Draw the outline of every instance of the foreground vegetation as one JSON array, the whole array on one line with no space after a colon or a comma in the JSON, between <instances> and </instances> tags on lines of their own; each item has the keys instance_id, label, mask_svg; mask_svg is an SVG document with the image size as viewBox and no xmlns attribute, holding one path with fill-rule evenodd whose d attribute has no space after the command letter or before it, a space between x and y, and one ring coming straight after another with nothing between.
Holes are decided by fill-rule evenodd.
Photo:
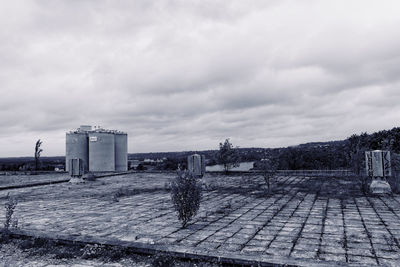
<instances>
[{"instance_id":1,"label":"foreground vegetation","mask_svg":"<svg viewBox=\"0 0 400 267\"><path fill-rule=\"evenodd\" d=\"M179 259L167 254L160 253L152 255L146 255L136 254L125 248L108 246L95 244L66 244L59 242L42 238L19 238L15 237L7 240L3 239L0 240L0 262L6 266L33 266L46 266L50 264L58 265L59 264L81 264L87 266L99 266L105 264L117 264L117 266L150 266L159 267L163 266L168 267L176 266L189 267L201 266L205 267L224 266L216 263L185 260Z\"/></svg>"}]
</instances>

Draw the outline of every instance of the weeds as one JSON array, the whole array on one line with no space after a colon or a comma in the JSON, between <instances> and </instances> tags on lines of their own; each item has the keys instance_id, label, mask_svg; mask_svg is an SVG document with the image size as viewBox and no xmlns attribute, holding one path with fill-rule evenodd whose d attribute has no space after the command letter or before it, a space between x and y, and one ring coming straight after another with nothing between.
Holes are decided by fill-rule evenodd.
<instances>
[{"instance_id":1,"label":"weeds","mask_svg":"<svg viewBox=\"0 0 400 267\"><path fill-rule=\"evenodd\" d=\"M95 181L96 179L96 177L94 173L93 172L89 172L85 178L85 180L90 181Z\"/></svg>"},{"instance_id":2,"label":"weeds","mask_svg":"<svg viewBox=\"0 0 400 267\"><path fill-rule=\"evenodd\" d=\"M19 228L18 223L18 218L14 218L12 221L12 228L14 229L18 229Z\"/></svg>"},{"instance_id":3,"label":"weeds","mask_svg":"<svg viewBox=\"0 0 400 267\"><path fill-rule=\"evenodd\" d=\"M226 202L226 204L219 208L215 211L218 214L226 214L230 213L230 212L232 208L232 205L233 203L231 198L230 200Z\"/></svg>"},{"instance_id":4,"label":"weeds","mask_svg":"<svg viewBox=\"0 0 400 267\"><path fill-rule=\"evenodd\" d=\"M8 249L7 253L16 255L15 259L19 259L23 255L28 258L32 257L35 261L44 257L54 263L63 265L67 262L72 265L77 261L79 266L81 262L80 259L89 260L94 260L102 266L109 265L106 263L115 262L117 267L119 265L130 266L152 266L157 267L161 266L194 267L221 267L222 265L215 262L205 262L189 259L181 259L174 256L168 252L159 252L153 255L147 255L137 254L125 247L104 245L102 244L88 244L84 245L77 243L68 243L66 244L61 241L37 237L19 238L14 237L8 241ZM4 260L0 254L0 266L17 266L16 262L12 259L5 265L8 259L3 263Z\"/></svg>"},{"instance_id":5,"label":"weeds","mask_svg":"<svg viewBox=\"0 0 400 267\"><path fill-rule=\"evenodd\" d=\"M121 196L117 193L114 193L112 196L112 202L119 202L119 197Z\"/></svg>"},{"instance_id":6,"label":"weeds","mask_svg":"<svg viewBox=\"0 0 400 267\"><path fill-rule=\"evenodd\" d=\"M104 251L104 246L96 244L93 245L89 244L88 244L81 250L83 254L82 255L81 257L84 259L90 259L97 258L102 255L103 249Z\"/></svg>"},{"instance_id":7,"label":"weeds","mask_svg":"<svg viewBox=\"0 0 400 267\"><path fill-rule=\"evenodd\" d=\"M362 190L363 194L367 194L369 190L368 187L370 180L371 179L367 176L365 175L357 175L357 179L358 179L361 185L361 192Z\"/></svg>"},{"instance_id":8,"label":"weeds","mask_svg":"<svg viewBox=\"0 0 400 267\"><path fill-rule=\"evenodd\" d=\"M397 247L396 243L396 239L392 236L387 237L385 234L384 236L383 236L385 240L391 251L396 251Z\"/></svg>"},{"instance_id":9,"label":"weeds","mask_svg":"<svg viewBox=\"0 0 400 267\"><path fill-rule=\"evenodd\" d=\"M206 191L212 191L217 189L217 186L215 182L209 182L203 181L202 185Z\"/></svg>"},{"instance_id":10,"label":"weeds","mask_svg":"<svg viewBox=\"0 0 400 267\"><path fill-rule=\"evenodd\" d=\"M4 230L6 234L8 234L10 226L17 228L18 226L18 221L16 218L14 221L13 217L14 211L17 205L17 200L14 198L9 196L9 192L7 195L7 200L5 204L6 214L6 216L4 224Z\"/></svg>"},{"instance_id":11,"label":"weeds","mask_svg":"<svg viewBox=\"0 0 400 267\"><path fill-rule=\"evenodd\" d=\"M390 183L391 188L393 193L399 194L400 192L400 175L396 172L394 172L392 176L387 178L389 185Z\"/></svg>"},{"instance_id":12,"label":"weeds","mask_svg":"<svg viewBox=\"0 0 400 267\"><path fill-rule=\"evenodd\" d=\"M122 187L121 187L112 195L112 199L114 202L118 202L120 197L129 196L134 195L139 193L139 191L134 189L130 189Z\"/></svg>"},{"instance_id":13,"label":"weeds","mask_svg":"<svg viewBox=\"0 0 400 267\"><path fill-rule=\"evenodd\" d=\"M172 267L176 265L175 259L171 256L172 255L158 253L154 255L151 261L151 266L154 267Z\"/></svg>"},{"instance_id":14,"label":"weeds","mask_svg":"<svg viewBox=\"0 0 400 267\"><path fill-rule=\"evenodd\" d=\"M165 182L164 185L163 189L167 191L170 190L171 190L171 183L169 182Z\"/></svg>"}]
</instances>

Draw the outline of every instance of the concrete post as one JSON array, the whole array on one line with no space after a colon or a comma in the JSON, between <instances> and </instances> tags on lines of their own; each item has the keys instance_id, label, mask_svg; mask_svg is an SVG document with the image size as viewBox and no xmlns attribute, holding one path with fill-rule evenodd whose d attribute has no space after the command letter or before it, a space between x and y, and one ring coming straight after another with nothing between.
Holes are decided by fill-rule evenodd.
<instances>
[{"instance_id":1,"label":"concrete post","mask_svg":"<svg viewBox=\"0 0 400 267\"><path fill-rule=\"evenodd\" d=\"M365 151L366 170L366 175L372 177L372 181L370 187L371 192L375 194L383 194L392 192L389 184L386 180L386 177L392 176L391 168L390 151L375 150L373 151Z\"/></svg>"},{"instance_id":2,"label":"concrete post","mask_svg":"<svg viewBox=\"0 0 400 267\"><path fill-rule=\"evenodd\" d=\"M197 177L202 177L205 173L205 157L206 156L196 154L188 156L187 161L188 159L188 171L193 175Z\"/></svg>"}]
</instances>

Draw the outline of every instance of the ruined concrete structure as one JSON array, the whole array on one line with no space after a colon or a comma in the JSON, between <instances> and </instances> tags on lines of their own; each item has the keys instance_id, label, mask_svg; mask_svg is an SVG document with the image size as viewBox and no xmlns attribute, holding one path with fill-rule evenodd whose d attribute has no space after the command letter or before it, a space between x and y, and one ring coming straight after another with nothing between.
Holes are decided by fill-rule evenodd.
<instances>
[{"instance_id":1,"label":"ruined concrete structure","mask_svg":"<svg viewBox=\"0 0 400 267\"><path fill-rule=\"evenodd\" d=\"M196 154L188 156L187 161L188 159L188 171L197 177L202 177L205 173L206 165L205 160L205 156L203 155Z\"/></svg>"},{"instance_id":2,"label":"ruined concrete structure","mask_svg":"<svg viewBox=\"0 0 400 267\"><path fill-rule=\"evenodd\" d=\"M390 151L375 150L373 151L366 151L365 154L366 170L367 176L372 177L372 181L370 185L370 189L373 194L389 194L392 192L389 184L385 179L393 174L391 172L391 168Z\"/></svg>"},{"instance_id":3,"label":"ruined concrete structure","mask_svg":"<svg viewBox=\"0 0 400 267\"><path fill-rule=\"evenodd\" d=\"M82 126L76 130L72 131L66 133L66 171L69 171L70 159L82 159L82 165L85 172L127 171L127 134L123 132L114 130L108 130L98 127Z\"/></svg>"}]
</instances>

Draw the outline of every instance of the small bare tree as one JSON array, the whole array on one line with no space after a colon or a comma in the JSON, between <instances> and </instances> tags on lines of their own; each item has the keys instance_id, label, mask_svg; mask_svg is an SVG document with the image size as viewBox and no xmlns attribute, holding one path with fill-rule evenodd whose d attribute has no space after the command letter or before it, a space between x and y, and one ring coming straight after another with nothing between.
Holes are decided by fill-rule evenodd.
<instances>
[{"instance_id":1,"label":"small bare tree","mask_svg":"<svg viewBox=\"0 0 400 267\"><path fill-rule=\"evenodd\" d=\"M265 158L261 160L260 165L260 169L262 170L262 174L264 179L268 195L269 194L271 194L275 176L278 168L278 160L270 155L265 154Z\"/></svg>"},{"instance_id":2,"label":"small bare tree","mask_svg":"<svg viewBox=\"0 0 400 267\"><path fill-rule=\"evenodd\" d=\"M40 147L42 143L41 139L37 140L35 147L35 170L37 171L39 169L40 161L40 156L42 151L43 151Z\"/></svg>"}]
</instances>

